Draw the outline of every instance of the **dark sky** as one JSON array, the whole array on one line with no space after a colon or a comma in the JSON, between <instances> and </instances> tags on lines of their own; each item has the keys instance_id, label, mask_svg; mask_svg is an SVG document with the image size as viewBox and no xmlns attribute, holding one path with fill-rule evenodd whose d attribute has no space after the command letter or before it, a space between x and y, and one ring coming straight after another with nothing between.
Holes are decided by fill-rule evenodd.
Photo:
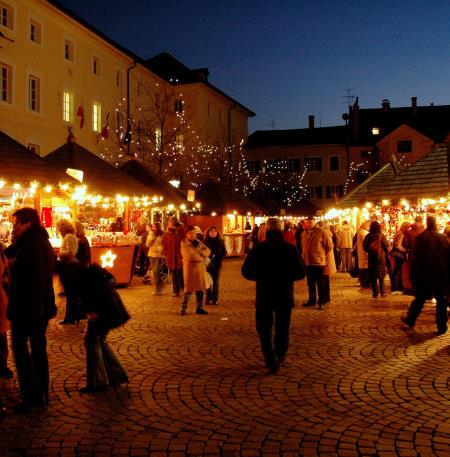
<instances>
[{"instance_id":1,"label":"dark sky","mask_svg":"<svg viewBox=\"0 0 450 457\"><path fill-rule=\"evenodd\" d=\"M274 122L276 129L305 128L309 114L316 115L316 127L342 124L341 116L347 109L346 94L358 95L361 108L379 107L383 98L389 99L392 106L408 106L412 96L418 96L418 105L450 104L450 2L446 0L286 0L157 0L116 0L107 2L100 0L60 0L68 7L123 46L145 58L167 51L191 68L208 67L210 71L210 82L255 112L257 116L250 120L249 130L271 129Z\"/></svg>"}]
</instances>

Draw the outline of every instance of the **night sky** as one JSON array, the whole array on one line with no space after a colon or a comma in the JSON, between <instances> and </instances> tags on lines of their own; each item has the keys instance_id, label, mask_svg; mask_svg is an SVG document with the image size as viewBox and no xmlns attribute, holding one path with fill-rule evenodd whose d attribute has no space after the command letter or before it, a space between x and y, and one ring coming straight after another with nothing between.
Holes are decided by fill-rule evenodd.
<instances>
[{"instance_id":1,"label":"night sky","mask_svg":"<svg viewBox=\"0 0 450 457\"><path fill-rule=\"evenodd\" d=\"M143 58L151 57L165 50L191 68L208 67L210 71L210 82L255 112L257 116L250 120L249 130L272 129L306 128L309 114L316 115L316 126L341 125L341 114L347 110L347 94L358 95L361 108L379 107L383 98L389 99L392 106L409 106L411 97L418 96L418 105L450 104L450 2L446 0L379 0L375 1L307 0L286 1L223 0L116 0L108 2L100 0L63 0L61 2L107 35Z\"/></svg>"}]
</instances>

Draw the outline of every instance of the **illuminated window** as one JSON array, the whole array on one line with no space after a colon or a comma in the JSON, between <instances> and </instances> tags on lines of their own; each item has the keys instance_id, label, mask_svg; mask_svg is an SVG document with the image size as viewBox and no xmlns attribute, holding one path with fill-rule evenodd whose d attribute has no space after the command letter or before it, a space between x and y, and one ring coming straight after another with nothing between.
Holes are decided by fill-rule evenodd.
<instances>
[{"instance_id":1,"label":"illuminated window","mask_svg":"<svg viewBox=\"0 0 450 457\"><path fill-rule=\"evenodd\" d=\"M330 156L330 158L329 167L330 171L339 171L340 169L340 157L338 156Z\"/></svg>"},{"instance_id":2,"label":"illuminated window","mask_svg":"<svg viewBox=\"0 0 450 457\"><path fill-rule=\"evenodd\" d=\"M308 198L311 199L322 199L323 194L322 187L323 186L307 186L306 190Z\"/></svg>"},{"instance_id":3,"label":"illuminated window","mask_svg":"<svg viewBox=\"0 0 450 457\"><path fill-rule=\"evenodd\" d=\"M327 186L326 187L326 198L338 197L342 197L343 195L343 185L329 185Z\"/></svg>"},{"instance_id":4,"label":"illuminated window","mask_svg":"<svg viewBox=\"0 0 450 457\"><path fill-rule=\"evenodd\" d=\"M68 91L64 91L63 98L63 120L67 122L72 122L73 118L74 98L73 93L72 93Z\"/></svg>"},{"instance_id":5,"label":"illuminated window","mask_svg":"<svg viewBox=\"0 0 450 457\"><path fill-rule=\"evenodd\" d=\"M183 112L183 101L179 99L177 99L176 101L175 99L174 108L176 113L180 113Z\"/></svg>"},{"instance_id":6,"label":"illuminated window","mask_svg":"<svg viewBox=\"0 0 450 457\"><path fill-rule=\"evenodd\" d=\"M0 23L2 26L7 28L13 30L14 26L14 11L13 7L5 2L1 1L0 2Z\"/></svg>"},{"instance_id":7,"label":"illuminated window","mask_svg":"<svg viewBox=\"0 0 450 457\"><path fill-rule=\"evenodd\" d=\"M320 157L312 157L308 158L305 158L305 168L306 166L308 171L322 171L322 158Z\"/></svg>"},{"instance_id":8,"label":"illuminated window","mask_svg":"<svg viewBox=\"0 0 450 457\"><path fill-rule=\"evenodd\" d=\"M184 143L184 135L182 134L177 134L175 140L176 148L179 149L183 147Z\"/></svg>"},{"instance_id":9,"label":"illuminated window","mask_svg":"<svg viewBox=\"0 0 450 457\"><path fill-rule=\"evenodd\" d=\"M30 34L30 41L31 41L37 44L41 44L42 36L42 27L40 23L35 20L31 19L29 24L30 26L29 30Z\"/></svg>"},{"instance_id":10,"label":"illuminated window","mask_svg":"<svg viewBox=\"0 0 450 457\"><path fill-rule=\"evenodd\" d=\"M40 112L40 80L37 76L29 75L29 82L28 87L29 85L28 96L28 106L29 110L38 113Z\"/></svg>"},{"instance_id":11,"label":"illuminated window","mask_svg":"<svg viewBox=\"0 0 450 457\"><path fill-rule=\"evenodd\" d=\"M100 132L101 128L101 104L94 102L92 106L92 130L95 132Z\"/></svg>"},{"instance_id":12,"label":"illuminated window","mask_svg":"<svg viewBox=\"0 0 450 457\"><path fill-rule=\"evenodd\" d=\"M67 39L64 42L64 58L69 61L74 62L75 58L75 46L73 42Z\"/></svg>"},{"instance_id":13,"label":"illuminated window","mask_svg":"<svg viewBox=\"0 0 450 457\"><path fill-rule=\"evenodd\" d=\"M380 130L379 127L373 127L372 130L372 134L374 135L378 135L380 134Z\"/></svg>"},{"instance_id":14,"label":"illuminated window","mask_svg":"<svg viewBox=\"0 0 450 457\"><path fill-rule=\"evenodd\" d=\"M161 149L161 129L157 128L155 131L155 145L156 151L160 151Z\"/></svg>"},{"instance_id":15,"label":"illuminated window","mask_svg":"<svg viewBox=\"0 0 450 457\"><path fill-rule=\"evenodd\" d=\"M40 145L29 143L28 145L28 149L33 153L39 155L40 153Z\"/></svg>"},{"instance_id":16,"label":"illuminated window","mask_svg":"<svg viewBox=\"0 0 450 457\"><path fill-rule=\"evenodd\" d=\"M93 74L99 76L101 76L102 71L101 64L101 59L98 57L94 56L93 59Z\"/></svg>"},{"instance_id":17,"label":"illuminated window","mask_svg":"<svg viewBox=\"0 0 450 457\"><path fill-rule=\"evenodd\" d=\"M121 70L117 70L116 75L116 87L122 88L123 86L123 72Z\"/></svg>"},{"instance_id":18,"label":"illuminated window","mask_svg":"<svg viewBox=\"0 0 450 457\"><path fill-rule=\"evenodd\" d=\"M12 103L12 67L4 63L0 62L1 82L1 96L0 101L8 103Z\"/></svg>"}]
</instances>

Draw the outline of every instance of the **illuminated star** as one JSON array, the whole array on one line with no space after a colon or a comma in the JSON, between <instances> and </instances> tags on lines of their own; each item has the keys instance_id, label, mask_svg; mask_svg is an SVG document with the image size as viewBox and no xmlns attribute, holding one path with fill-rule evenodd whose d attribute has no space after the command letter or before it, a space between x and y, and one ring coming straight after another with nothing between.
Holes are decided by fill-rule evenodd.
<instances>
[{"instance_id":1,"label":"illuminated star","mask_svg":"<svg viewBox=\"0 0 450 457\"><path fill-rule=\"evenodd\" d=\"M110 251L109 249L104 255L100 256L100 258L102 263L101 264L102 268L106 268L108 267L112 268L114 266L114 262L117 257L117 255L112 253L111 249Z\"/></svg>"}]
</instances>

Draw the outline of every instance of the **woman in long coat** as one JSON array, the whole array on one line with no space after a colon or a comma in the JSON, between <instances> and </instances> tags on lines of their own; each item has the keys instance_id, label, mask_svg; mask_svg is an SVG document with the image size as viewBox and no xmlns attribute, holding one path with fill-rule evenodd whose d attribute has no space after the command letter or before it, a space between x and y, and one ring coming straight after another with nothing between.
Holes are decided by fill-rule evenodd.
<instances>
[{"instance_id":1,"label":"woman in long coat","mask_svg":"<svg viewBox=\"0 0 450 457\"><path fill-rule=\"evenodd\" d=\"M183 227L176 217L169 217L167 225L167 230L164 234L162 239L163 243L163 251L167 267L171 275L173 290L173 296L178 298L183 288L183 268L181 252L181 242L184 236L184 232Z\"/></svg>"},{"instance_id":2,"label":"woman in long coat","mask_svg":"<svg viewBox=\"0 0 450 457\"><path fill-rule=\"evenodd\" d=\"M326 255L326 265L324 269L324 302L319 305L319 309L323 309L325 305L331 301L330 294L330 276L336 274L337 270L334 253L331 249ZM329 224L324 224L322 227L326 234L332 239L332 233Z\"/></svg>"},{"instance_id":3,"label":"woman in long coat","mask_svg":"<svg viewBox=\"0 0 450 457\"><path fill-rule=\"evenodd\" d=\"M196 238L196 231L194 226L191 225L187 227L185 238L181 243L181 252L183 260L184 290L184 294L181 311L181 315L185 315L188 302L191 295L194 291L196 294L196 314L209 314L203 308L203 300L204 292L209 286L206 281L206 269L205 260L211 253L210 249L201 241Z\"/></svg>"},{"instance_id":4,"label":"woman in long coat","mask_svg":"<svg viewBox=\"0 0 450 457\"><path fill-rule=\"evenodd\" d=\"M0 243L0 377L7 378L11 378L13 375L12 371L7 367L8 351L7 332L9 329L9 322L7 319L7 310L8 298L4 286L7 280L7 260L3 253L3 249Z\"/></svg>"}]
</instances>

